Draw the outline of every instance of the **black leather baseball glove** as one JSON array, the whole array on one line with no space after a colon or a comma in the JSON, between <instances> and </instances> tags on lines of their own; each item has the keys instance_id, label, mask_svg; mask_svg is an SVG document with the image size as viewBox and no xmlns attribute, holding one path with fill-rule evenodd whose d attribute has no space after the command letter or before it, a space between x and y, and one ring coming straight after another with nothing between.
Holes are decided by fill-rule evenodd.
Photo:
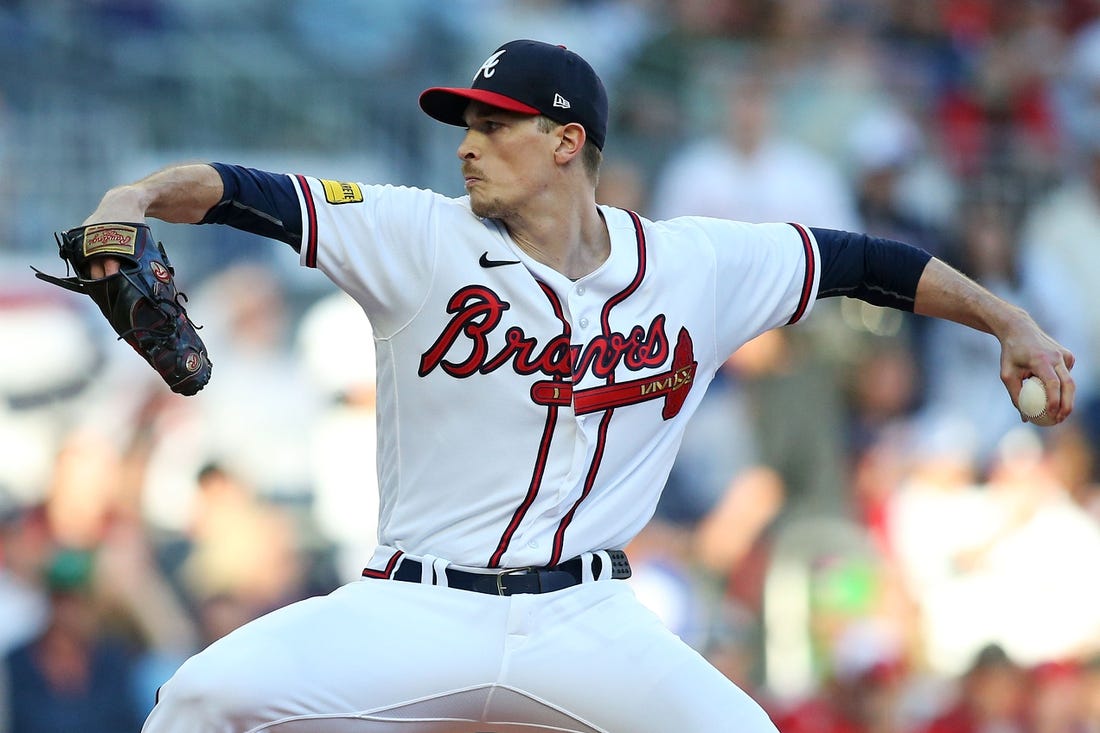
<instances>
[{"instance_id":1,"label":"black leather baseball glove","mask_svg":"<svg viewBox=\"0 0 1100 733\"><path fill-rule=\"evenodd\" d=\"M88 296L96 303L120 338L130 344L160 375L174 392L184 395L193 395L203 388L210 379L212 365L205 347L185 309L186 296L176 290L173 270L162 244L154 241L148 225L139 223L102 223L73 228L56 236L60 256L76 274L65 278L48 275L32 267L39 279ZM89 261L102 255L117 258L122 264L117 273L100 278L90 278Z\"/></svg>"}]
</instances>

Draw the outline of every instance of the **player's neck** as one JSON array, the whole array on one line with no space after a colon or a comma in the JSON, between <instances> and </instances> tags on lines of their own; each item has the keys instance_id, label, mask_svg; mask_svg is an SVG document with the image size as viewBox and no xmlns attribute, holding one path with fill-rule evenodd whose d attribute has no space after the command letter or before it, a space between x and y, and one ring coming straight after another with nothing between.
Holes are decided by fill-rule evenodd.
<instances>
[{"instance_id":1,"label":"player's neck","mask_svg":"<svg viewBox=\"0 0 1100 733\"><path fill-rule=\"evenodd\" d=\"M589 203L585 211L575 215L515 218L504 223L516 245L534 259L560 272L571 279L579 279L600 267L610 254L610 237L601 212L593 203Z\"/></svg>"}]
</instances>

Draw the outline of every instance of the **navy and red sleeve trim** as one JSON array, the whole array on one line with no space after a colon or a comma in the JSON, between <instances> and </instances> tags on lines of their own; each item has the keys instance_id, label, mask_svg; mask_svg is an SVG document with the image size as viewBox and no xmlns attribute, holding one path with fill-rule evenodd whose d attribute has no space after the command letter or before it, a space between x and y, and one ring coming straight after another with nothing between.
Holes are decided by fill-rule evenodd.
<instances>
[{"instance_id":1,"label":"navy and red sleeve trim","mask_svg":"<svg viewBox=\"0 0 1100 733\"><path fill-rule=\"evenodd\" d=\"M298 250L301 254L301 247L305 246L305 255L304 262L307 267L315 268L317 264L317 213L316 206L309 183L305 176L297 175L294 177L302 194L303 208L306 216L305 241L300 244Z\"/></svg>"},{"instance_id":2,"label":"navy and red sleeve trim","mask_svg":"<svg viewBox=\"0 0 1100 733\"><path fill-rule=\"evenodd\" d=\"M293 180L287 175L268 172L242 166L219 163L210 163L223 180L223 198L209 210L200 223L204 224L217 223L287 243L297 251L301 251L303 231L302 212Z\"/></svg>"},{"instance_id":3,"label":"navy and red sleeve trim","mask_svg":"<svg viewBox=\"0 0 1100 733\"><path fill-rule=\"evenodd\" d=\"M810 228L817 242L821 260L821 275L817 298L848 296L876 305L907 311L913 311L918 282L931 256L927 251L898 241L835 230Z\"/></svg>"},{"instance_id":4,"label":"navy and red sleeve trim","mask_svg":"<svg viewBox=\"0 0 1100 733\"><path fill-rule=\"evenodd\" d=\"M799 234L803 245L806 264L803 283L798 305L786 325L793 324L801 320L809 306L817 272L817 258L810 237L805 228L800 225L792 223L791 225Z\"/></svg>"}]
</instances>

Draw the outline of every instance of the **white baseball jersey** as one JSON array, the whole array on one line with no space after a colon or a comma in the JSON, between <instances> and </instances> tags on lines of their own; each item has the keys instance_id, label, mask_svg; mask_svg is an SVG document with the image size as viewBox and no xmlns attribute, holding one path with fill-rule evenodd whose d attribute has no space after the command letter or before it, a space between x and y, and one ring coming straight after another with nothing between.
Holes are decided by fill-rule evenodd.
<instances>
[{"instance_id":1,"label":"white baseball jersey","mask_svg":"<svg viewBox=\"0 0 1100 733\"><path fill-rule=\"evenodd\" d=\"M688 421L714 372L738 345L767 329L801 319L818 292L818 248L808 229L788 224L754 225L691 217L653 224L621 209L601 208L610 233L611 255L599 269L575 282L525 256L498 222L476 218L466 201L421 190L291 177L293 189L279 175L256 201L280 200L274 222L301 206L301 261L320 269L361 304L371 319L378 358L379 546L360 582L284 607L238 629L187 661L163 687L144 733L334 732L375 733L403 730L448 733L663 733L674 730L730 730L777 733L764 710L673 633L596 559L624 546L651 517ZM580 556L581 582L562 589L500 595L448 587L454 565L475 567L474 576L504 578L483 569L553 565Z\"/></svg>"},{"instance_id":2,"label":"white baseball jersey","mask_svg":"<svg viewBox=\"0 0 1100 733\"><path fill-rule=\"evenodd\" d=\"M818 248L808 228L785 224L754 225L707 218L684 218L655 223L616 208L600 207L610 233L611 255L599 269L575 281L525 255L498 221L474 216L465 197L456 199L420 189L345 183L293 176L302 212L302 263L322 271L363 306L373 326L378 362L379 547L366 574L388 575L402 554L439 557L460 565L491 567L550 565L585 552L624 547L650 520L686 427L716 369L739 345L768 329L801 320L814 304L818 285Z\"/></svg>"}]
</instances>

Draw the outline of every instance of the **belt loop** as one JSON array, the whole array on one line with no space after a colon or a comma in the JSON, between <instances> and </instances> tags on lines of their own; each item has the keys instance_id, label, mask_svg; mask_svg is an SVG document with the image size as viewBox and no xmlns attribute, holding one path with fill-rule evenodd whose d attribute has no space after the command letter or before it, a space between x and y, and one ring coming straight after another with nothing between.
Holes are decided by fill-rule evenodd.
<instances>
[{"instance_id":1,"label":"belt loop","mask_svg":"<svg viewBox=\"0 0 1100 733\"><path fill-rule=\"evenodd\" d=\"M601 580L614 577L612 563L609 553L605 550L601 550L594 553L599 559L601 561L600 572L596 580Z\"/></svg>"},{"instance_id":2,"label":"belt loop","mask_svg":"<svg viewBox=\"0 0 1100 733\"><path fill-rule=\"evenodd\" d=\"M422 584L435 585L435 561L439 558L429 555L422 555L420 559L421 578L420 581Z\"/></svg>"},{"instance_id":3,"label":"belt loop","mask_svg":"<svg viewBox=\"0 0 1100 733\"><path fill-rule=\"evenodd\" d=\"M593 569L593 562L594 554L590 552L585 552L580 555L581 577L581 583L587 583L599 579L594 576Z\"/></svg>"},{"instance_id":4,"label":"belt loop","mask_svg":"<svg viewBox=\"0 0 1100 733\"><path fill-rule=\"evenodd\" d=\"M597 553L581 553L581 583L590 583L594 580L600 580L594 571L596 564L596 557Z\"/></svg>"},{"instance_id":5,"label":"belt loop","mask_svg":"<svg viewBox=\"0 0 1100 733\"><path fill-rule=\"evenodd\" d=\"M448 578L446 571L451 562L441 558L431 558L431 566L435 584L444 587L449 587ZM427 561L424 566L427 566Z\"/></svg>"}]
</instances>

